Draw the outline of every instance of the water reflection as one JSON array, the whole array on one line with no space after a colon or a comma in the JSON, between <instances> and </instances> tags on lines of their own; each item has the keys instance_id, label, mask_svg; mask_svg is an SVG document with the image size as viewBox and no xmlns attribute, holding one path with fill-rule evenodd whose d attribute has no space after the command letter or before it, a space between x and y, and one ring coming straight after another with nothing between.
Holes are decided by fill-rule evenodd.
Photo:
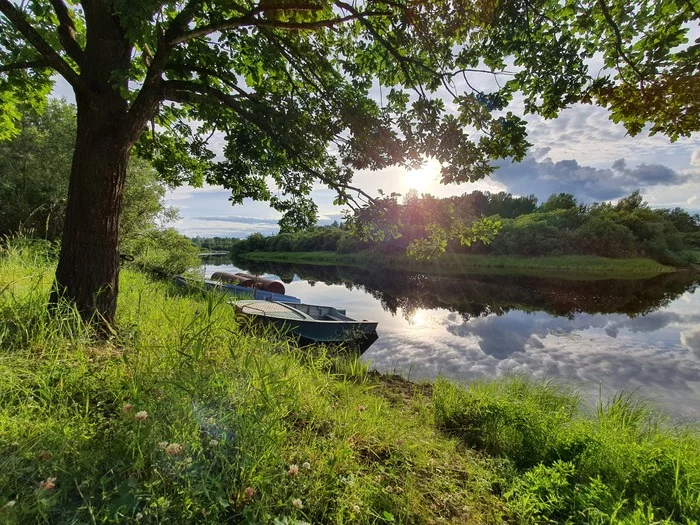
<instances>
[{"instance_id":1,"label":"water reflection","mask_svg":"<svg viewBox=\"0 0 700 525\"><path fill-rule=\"evenodd\" d=\"M547 376L574 383L592 397L613 392L635 390L680 415L700 418L700 297L694 293L698 284L697 275L680 272L646 280L604 281L563 281L530 277L492 276L438 277L392 271L375 271L347 268L236 261L236 266L244 271L281 277L287 284L287 292L307 302L345 307L351 316L379 321L379 340L363 355L382 371L398 371L415 378L432 378L441 375L463 380L520 371L536 377ZM207 266L208 273L235 267Z\"/></svg>"}]
</instances>

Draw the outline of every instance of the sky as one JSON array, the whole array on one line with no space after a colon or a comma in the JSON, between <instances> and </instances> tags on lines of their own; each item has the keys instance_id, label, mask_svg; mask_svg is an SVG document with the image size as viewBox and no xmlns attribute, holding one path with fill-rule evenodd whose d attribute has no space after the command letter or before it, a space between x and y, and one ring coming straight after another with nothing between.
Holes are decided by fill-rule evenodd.
<instances>
[{"instance_id":1,"label":"sky","mask_svg":"<svg viewBox=\"0 0 700 525\"><path fill-rule=\"evenodd\" d=\"M358 170L354 177L354 184L374 195L379 187L387 193L394 191L404 194L411 188L440 197L460 194L478 189L492 192L505 191L518 195L534 194L543 201L552 193L569 192L585 203L615 200L639 189L652 207L682 207L694 213L700 213L700 133L673 143L663 135L630 137L624 128L609 121L607 111L596 106L577 105L562 112L558 118L549 121L529 115L529 140L533 145L525 159L517 164L507 160L496 162L498 168L492 176L478 183L439 185L439 163L429 160L422 169L412 172L396 167L375 172ZM262 202L245 201L243 205L231 206L226 189L210 186L199 189L184 186L168 193L167 204L179 207L181 219L174 226L188 236L223 236L244 237L255 232L266 234L276 233L279 214ZM319 207L320 223L328 223L342 217L342 208L332 205L334 194L330 190L319 188L311 194Z\"/></svg>"},{"instance_id":2,"label":"sky","mask_svg":"<svg viewBox=\"0 0 700 525\"><path fill-rule=\"evenodd\" d=\"M374 196L379 188L386 193L395 192L404 194L411 189L441 197L460 194L478 189L492 192L505 191L518 195L535 194L541 202L553 193L567 192L576 196L579 201L586 203L616 200L638 189L652 207L682 207L693 213L700 213L700 133L672 142L663 135L650 136L644 132L634 137L629 136L623 126L612 123L607 110L596 106L577 104L561 112L556 119L547 120L535 115L525 115L528 126L528 139L532 146L524 160L517 164L504 159L495 163L498 168L490 177L476 183L442 185L438 183L440 164L428 158L422 169L410 172L400 166L378 171L356 171L353 184ZM222 187L206 186L202 188L180 187L168 192L165 203L179 209L180 218L172 226L189 237L245 237L252 233L275 234L278 230L277 221L281 215L266 203L247 200L241 205L232 206L228 199L230 193ZM311 195L319 208L319 224L326 224L343 217L343 208L333 205L334 192L318 185ZM72 92L66 82L58 79L53 95L73 100ZM489 90L492 76L486 75L471 81L480 89ZM523 101L516 98L508 109L522 115Z\"/></svg>"}]
</instances>

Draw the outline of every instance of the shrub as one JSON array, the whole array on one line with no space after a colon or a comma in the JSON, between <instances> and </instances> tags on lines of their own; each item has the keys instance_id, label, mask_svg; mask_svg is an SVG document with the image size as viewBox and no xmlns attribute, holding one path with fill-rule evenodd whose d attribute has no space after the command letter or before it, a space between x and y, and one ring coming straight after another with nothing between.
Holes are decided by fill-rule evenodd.
<instances>
[{"instance_id":1,"label":"shrub","mask_svg":"<svg viewBox=\"0 0 700 525\"><path fill-rule=\"evenodd\" d=\"M134 257L133 264L144 271L158 275L180 274L201 264L199 257L199 249L186 237L180 234L172 228L161 230L154 230L148 233L129 240L123 244L122 250Z\"/></svg>"}]
</instances>

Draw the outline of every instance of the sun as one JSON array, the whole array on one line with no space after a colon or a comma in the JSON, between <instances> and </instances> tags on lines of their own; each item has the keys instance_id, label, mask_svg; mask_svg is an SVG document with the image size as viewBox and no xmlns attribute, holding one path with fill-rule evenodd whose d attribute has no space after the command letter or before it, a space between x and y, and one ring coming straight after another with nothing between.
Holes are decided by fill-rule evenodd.
<instances>
[{"instance_id":1,"label":"sun","mask_svg":"<svg viewBox=\"0 0 700 525\"><path fill-rule=\"evenodd\" d=\"M428 192L436 186L438 182L439 164L430 162L421 168L416 170L406 172L403 179L404 192L413 189L420 193L424 193Z\"/></svg>"}]
</instances>

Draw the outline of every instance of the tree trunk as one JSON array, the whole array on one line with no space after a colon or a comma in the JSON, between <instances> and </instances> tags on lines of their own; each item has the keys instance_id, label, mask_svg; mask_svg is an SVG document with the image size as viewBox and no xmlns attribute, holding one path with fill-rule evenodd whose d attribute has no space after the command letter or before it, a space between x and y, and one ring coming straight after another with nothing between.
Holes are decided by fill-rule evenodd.
<instances>
[{"instance_id":1,"label":"tree trunk","mask_svg":"<svg viewBox=\"0 0 700 525\"><path fill-rule=\"evenodd\" d=\"M103 98L96 105L94 97L84 101L77 97L78 119L76 145L73 159L60 257L56 273L56 288L52 296L52 304L62 297L74 303L85 320L93 322L107 330L114 324L118 289L119 267L119 225L122 206L124 185L131 142L123 133L121 124L126 116L126 108L122 101L111 105L109 98Z\"/></svg>"},{"instance_id":2,"label":"tree trunk","mask_svg":"<svg viewBox=\"0 0 700 525\"><path fill-rule=\"evenodd\" d=\"M56 286L52 296L53 303L63 298L75 304L84 319L102 327L104 333L109 333L114 323L118 290L119 268L119 227L127 165L131 147L138 137L145 123L155 109L155 105L146 106L139 119L129 119L128 104L121 93L129 88L126 77L119 72L129 71L132 45L121 25L113 0L87 0L80 3L85 10L86 30L86 45L80 60L80 78L75 90L77 110L77 135L71 173L60 257L56 273Z\"/></svg>"}]
</instances>

